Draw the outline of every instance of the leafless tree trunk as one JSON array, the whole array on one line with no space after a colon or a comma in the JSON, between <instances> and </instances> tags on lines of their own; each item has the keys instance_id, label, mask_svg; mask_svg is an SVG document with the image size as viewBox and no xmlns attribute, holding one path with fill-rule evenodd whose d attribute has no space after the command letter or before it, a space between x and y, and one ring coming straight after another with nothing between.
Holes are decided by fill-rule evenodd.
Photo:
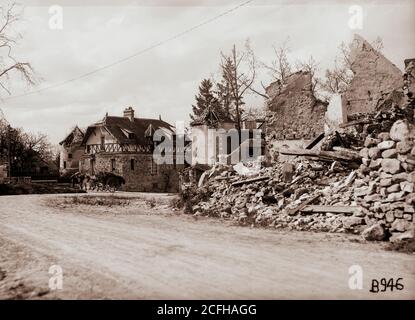
<instances>
[{"instance_id":1,"label":"leafless tree trunk","mask_svg":"<svg viewBox=\"0 0 415 320\"><path fill-rule=\"evenodd\" d=\"M288 54L289 56L290 49L288 45L289 41L288 37L279 47L273 46L273 50L276 58L272 61L270 65L263 62L261 63L264 68L268 70L273 78L280 81L282 85L286 84L287 78L292 72L292 67L288 59Z\"/></svg>"},{"instance_id":2,"label":"leafless tree trunk","mask_svg":"<svg viewBox=\"0 0 415 320\"><path fill-rule=\"evenodd\" d=\"M30 63L16 60L13 55L12 52L13 47L21 37L20 33L15 33L12 29L16 22L18 22L21 18L21 13L16 3L13 3L9 5L1 5L0 8L0 87L10 95L11 93L8 85L8 81L12 73L18 73L26 83L33 86L36 82L34 71Z\"/></svg>"},{"instance_id":3,"label":"leafless tree trunk","mask_svg":"<svg viewBox=\"0 0 415 320\"><path fill-rule=\"evenodd\" d=\"M251 89L256 78L256 60L252 50L248 42L247 42L244 51L237 52L235 44L233 47L230 55L226 55L222 53L222 58L221 67L223 76L225 80L229 85L231 94L231 98L235 108L235 116L237 124L237 128L239 135L239 141L241 141L241 120L242 108L244 104L243 99L247 91Z\"/></svg>"},{"instance_id":4,"label":"leafless tree trunk","mask_svg":"<svg viewBox=\"0 0 415 320\"><path fill-rule=\"evenodd\" d=\"M311 89L313 94L315 95L318 88L321 83L321 79L317 77L317 73L319 64L313 57L312 54L307 61L297 61L296 65L296 69L298 70L302 70L306 72L310 73L312 81L312 85Z\"/></svg>"}]
</instances>

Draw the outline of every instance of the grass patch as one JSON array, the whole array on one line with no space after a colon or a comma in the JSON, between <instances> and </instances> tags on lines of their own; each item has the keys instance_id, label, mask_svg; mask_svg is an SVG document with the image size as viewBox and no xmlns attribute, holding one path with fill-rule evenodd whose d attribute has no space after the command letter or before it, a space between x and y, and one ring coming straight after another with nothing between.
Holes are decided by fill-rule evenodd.
<instances>
[{"instance_id":1,"label":"grass patch","mask_svg":"<svg viewBox=\"0 0 415 320\"><path fill-rule=\"evenodd\" d=\"M79 205L98 206L111 207L122 206L126 206L130 205L130 199L128 198L115 195L101 196L91 196L87 195L85 196L72 196L52 199L48 199L48 204L53 206L60 207L71 207Z\"/></svg>"}]
</instances>

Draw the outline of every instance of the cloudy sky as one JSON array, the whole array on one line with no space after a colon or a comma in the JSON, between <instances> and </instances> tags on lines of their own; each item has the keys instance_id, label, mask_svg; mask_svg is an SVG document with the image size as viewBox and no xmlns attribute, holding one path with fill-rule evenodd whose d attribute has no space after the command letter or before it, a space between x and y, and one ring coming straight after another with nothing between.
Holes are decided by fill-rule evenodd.
<instances>
[{"instance_id":1,"label":"cloudy sky","mask_svg":"<svg viewBox=\"0 0 415 320\"><path fill-rule=\"evenodd\" d=\"M54 143L61 140L73 125L85 126L102 118L107 111L110 115L121 115L125 106L134 106L138 117L159 117L172 123L178 120L188 121L188 116L200 81L206 77L219 77L220 51L228 52L233 44L242 48L248 38L258 59L268 63L273 59L272 45L278 46L289 36L290 56L292 61L307 59L311 54L320 64L321 72L332 65L341 42L351 40L355 32L372 42L378 35L383 39L385 55L402 70L404 58L415 57L415 3L411 1L289 1L254 0L228 13L224 14L247 0L221 1L216 0L176 1L79 0L71 1L26 0L19 2L24 4L24 20L19 23L18 28L23 37L13 52L20 61L30 61L41 81L37 86L30 88L24 86L20 78L11 78L11 96L4 92L0 92L0 107L13 126L20 126L30 131L47 133ZM63 29L50 29L50 9L51 4L60 4L63 9ZM358 3L363 9L363 28L358 30L350 28L350 6ZM176 38L119 63L113 64L188 30L217 16L217 18ZM249 106L263 106L263 98L251 94L246 100ZM270 78L266 70L259 70L259 81L269 84ZM113 65L98 72L89 73L109 65Z\"/></svg>"}]
</instances>

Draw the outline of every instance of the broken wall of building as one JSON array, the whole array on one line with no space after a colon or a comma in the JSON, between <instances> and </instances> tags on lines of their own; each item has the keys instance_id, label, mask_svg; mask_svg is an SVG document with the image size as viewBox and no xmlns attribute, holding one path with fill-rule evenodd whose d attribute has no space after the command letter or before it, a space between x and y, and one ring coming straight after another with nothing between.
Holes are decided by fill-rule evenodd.
<instances>
[{"instance_id":1,"label":"broken wall of building","mask_svg":"<svg viewBox=\"0 0 415 320\"><path fill-rule=\"evenodd\" d=\"M411 58L413 59L407 59L404 61L405 67L403 86L404 93L410 101L411 100L415 100L415 58Z\"/></svg>"},{"instance_id":2,"label":"broken wall of building","mask_svg":"<svg viewBox=\"0 0 415 320\"><path fill-rule=\"evenodd\" d=\"M317 99L312 92L312 78L310 73L301 71L295 73L288 77L287 84L281 88L278 82L272 83L267 89L267 93L270 98L267 104L267 135L272 139L282 140L311 139L317 136L324 131L325 115L327 108L327 104Z\"/></svg>"},{"instance_id":3,"label":"broken wall of building","mask_svg":"<svg viewBox=\"0 0 415 320\"><path fill-rule=\"evenodd\" d=\"M348 89L342 96L342 101L347 111L348 116L354 113L364 113L371 112L386 108L391 106L392 102L398 103L402 96L401 90L402 86L402 73L400 69L379 52L373 48L373 46L359 35L355 35L350 51L349 60L354 75Z\"/></svg>"},{"instance_id":4,"label":"broken wall of building","mask_svg":"<svg viewBox=\"0 0 415 320\"><path fill-rule=\"evenodd\" d=\"M272 158L276 155L278 150L282 148L304 148L307 144L324 131L325 127L325 116L327 109L327 104L319 100L314 96L312 88L312 77L310 73L299 71L289 76L286 85L281 86L279 81L274 82L266 89L267 95L271 98L267 101L266 128L267 154ZM291 156L283 156L278 160L288 160Z\"/></svg>"}]
</instances>

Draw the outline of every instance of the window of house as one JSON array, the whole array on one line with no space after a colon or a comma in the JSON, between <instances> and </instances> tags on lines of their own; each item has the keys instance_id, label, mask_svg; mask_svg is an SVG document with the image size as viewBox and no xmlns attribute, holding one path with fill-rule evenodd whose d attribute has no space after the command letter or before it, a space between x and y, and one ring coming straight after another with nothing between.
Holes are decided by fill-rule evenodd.
<instances>
[{"instance_id":1,"label":"window of house","mask_svg":"<svg viewBox=\"0 0 415 320\"><path fill-rule=\"evenodd\" d=\"M111 171L115 171L116 164L116 160L115 159L111 159Z\"/></svg>"},{"instance_id":2,"label":"window of house","mask_svg":"<svg viewBox=\"0 0 415 320\"><path fill-rule=\"evenodd\" d=\"M135 169L135 159L131 159L130 162L130 168L133 172Z\"/></svg>"},{"instance_id":3,"label":"window of house","mask_svg":"<svg viewBox=\"0 0 415 320\"><path fill-rule=\"evenodd\" d=\"M104 151L105 149L105 136L102 135L101 138L101 142L100 147L101 151Z\"/></svg>"},{"instance_id":4,"label":"window of house","mask_svg":"<svg viewBox=\"0 0 415 320\"><path fill-rule=\"evenodd\" d=\"M67 162L65 161L63 161L63 168L66 169L67 167Z\"/></svg>"},{"instance_id":5,"label":"window of house","mask_svg":"<svg viewBox=\"0 0 415 320\"><path fill-rule=\"evenodd\" d=\"M68 155L69 160L70 159L72 159L72 154L70 152Z\"/></svg>"}]
</instances>

